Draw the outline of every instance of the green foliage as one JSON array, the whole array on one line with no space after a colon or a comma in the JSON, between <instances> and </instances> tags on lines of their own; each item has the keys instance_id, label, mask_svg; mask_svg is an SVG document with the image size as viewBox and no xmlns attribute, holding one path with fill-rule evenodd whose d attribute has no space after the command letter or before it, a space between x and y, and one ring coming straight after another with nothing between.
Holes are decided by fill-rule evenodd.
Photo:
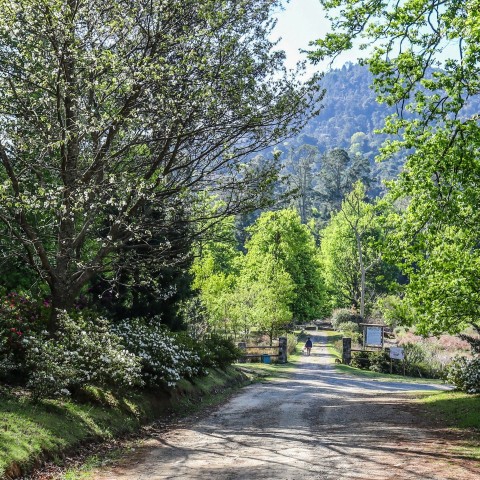
<instances>
[{"instance_id":1,"label":"green foliage","mask_svg":"<svg viewBox=\"0 0 480 480\"><path fill-rule=\"evenodd\" d=\"M287 355L292 355L296 353L297 351L297 345L299 340L297 335L293 333L288 333L286 334L287 340Z\"/></svg>"},{"instance_id":2,"label":"green foliage","mask_svg":"<svg viewBox=\"0 0 480 480\"><path fill-rule=\"evenodd\" d=\"M439 370L436 365L429 362L428 354L420 344L404 344L403 346L405 353L405 362L395 361L391 361L387 350L376 352L366 351L354 352L352 356L352 361L351 365L355 367L368 370L379 373L385 373L404 374L412 377L429 378L441 378L443 375L443 371Z\"/></svg>"},{"instance_id":3,"label":"green foliage","mask_svg":"<svg viewBox=\"0 0 480 480\"><path fill-rule=\"evenodd\" d=\"M366 186L370 185L370 166L368 160L359 154L351 158L347 151L339 148L335 148L325 153L322 158L322 164L318 176L318 181L316 188L320 200L317 205L320 217L324 222L329 220L330 217L341 209L343 201L347 194L351 192L356 182L360 182Z\"/></svg>"},{"instance_id":4,"label":"green foliage","mask_svg":"<svg viewBox=\"0 0 480 480\"><path fill-rule=\"evenodd\" d=\"M320 316L325 312L324 297L324 286L313 236L306 225L303 226L297 213L291 210L280 210L282 211L268 212L264 213L250 229L251 239L246 243L247 253L245 259L245 274L253 279L262 274L264 258L269 257L272 265L277 265L277 271L283 271L290 276L293 286L293 297L291 305L293 316L296 321L307 321Z\"/></svg>"},{"instance_id":5,"label":"green foliage","mask_svg":"<svg viewBox=\"0 0 480 480\"><path fill-rule=\"evenodd\" d=\"M460 390L470 394L480 393L480 357L478 356L471 359L464 357L458 357L450 364L446 378L448 382L452 383Z\"/></svg>"},{"instance_id":6,"label":"green foliage","mask_svg":"<svg viewBox=\"0 0 480 480\"><path fill-rule=\"evenodd\" d=\"M382 255L386 241L382 217L388 210L388 205L379 202L375 204L370 203L365 197L366 193L365 187L360 183L356 183L353 190L345 198L339 212L333 215L329 223L321 233L321 258L325 282L329 292L331 307L352 307L358 310L362 317L371 310L378 295L384 294L397 288L398 270L391 264L384 260Z\"/></svg>"},{"instance_id":7,"label":"green foliage","mask_svg":"<svg viewBox=\"0 0 480 480\"><path fill-rule=\"evenodd\" d=\"M332 325L335 330L342 330L344 323L354 323L357 328L362 319L356 312L349 309L337 309L332 312L331 321Z\"/></svg>"},{"instance_id":8,"label":"green foliage","mask_svg":"<svg viewBox=\"0 0 480 480\"><path fill-rule=\"evenodd\" d=\"M470 394L476 393L480 393L480 335L474 336L464 334L459 335L461 339L468 341L471 347L473 358L467 358L464 356L457 356L449 366L447 374L447 380L454 384L457 388ZM475 330L477 334L480 334L480 327L476 326Z\"/></svg>"},{"instance_id":9,"label":"green foliage","mask_svg":"<svg viewBox=\"0 0 480 480\"><path fill-rule=\"evenodd\" d=\"M401 4L391 1L376 3L352 0L341 0L337 2L322 2L333 14L335 33L318 42L319 51L312 55L318 59L327 54L335 54L350 46L354 38L361 38L373 47L365 62L372 72L378 100L397 107L398 112L386 121L383 133L396 136L384 145L381 159L388 159L400 154L406 157L405 167L398 179L390 185L392 198L404 207L391 220L395 230L392 252L410 279L405 298L415 310L422 333L461 332L469 323L478 324L479 312L479 245L480 161L477 153L480 143L480 126L478 122L478 108L471 107L478 102L480 89L478 84L479 48L477 27L478 19L477 8L451 0L441 1L412 0ZM447 45L456 49L457 54L444 56L444 49Z\"/></svg>"},{"instance_id":10,"label":"green foliage","mask_svg":"<svg viewBox=\"0 0 480 480\"><path fill-rule=\"evenodd\" d=\"M74 319L64 312L59 315L59 324L62 332L61 336L54 338L50 337L47 332L25 336L23 342L26 352L25 362L29 372L27 386L32 390L34 397L65 396L85 385L94 385L116 387L131 387L142 384L140 373L140 359L125 349L119 336L112 333L110 324L103 318L92 320L79 316Z\"/></svg>"},{"instance_id":11,"label":"green foliage","mask_svg":"<svg viewBox=\"0 0 480 480\"><path fill-rule=\"evenodd\" d=\"M192 241L206 235L219 218L264 205L270 199L271 185L277 171L270 161L265 167L249 166L250 155L276 144L298 130L315 111L320 89L315 78L305 84L283 68L284 56L268 38L274 25L269 15L280 2L268 0L205 0L141 0L133 2L94 0L87 2L45 2L41 0L0 1L0 92L1 128L0 155L1 247L5 255L29 265L33 280L50 290L54 307L70 309L88 282L98 275L114 286L127 281L151 289L141 294L148 300L163 287L157 277L164 268L184 262ZM223 199L214 211L205 208L207 197L213 202ZM53 333L57 328L54 314L49 329Z\"/></svg>"},{"instance_id":12,"label":"green foliage","mask_svg":"<svg viewBox=\"0 0 480 480\"><path fill-rule=\"evenodd\" d=\"M409 305L407 301L395 295L388 295L377 298L376 307L383 321L388 325L394 328L401 325L412 325L415 320L415 314L413 308Z\"/></svg>"},{"instance_id":13,"label":"green foliage","mask_svg":"<svg viewBox=\"0 0 480 480\"><path fill-rule=\"evenodd\" d=\"M235 344L232 339L227 338L216 335L211 335L204 339L204 343L205 349L209 352L208 357L208 363L204 366L213 367L217 367L224 368L238 360L242 354L241 350Z\"/></svg>"}]
</instances>

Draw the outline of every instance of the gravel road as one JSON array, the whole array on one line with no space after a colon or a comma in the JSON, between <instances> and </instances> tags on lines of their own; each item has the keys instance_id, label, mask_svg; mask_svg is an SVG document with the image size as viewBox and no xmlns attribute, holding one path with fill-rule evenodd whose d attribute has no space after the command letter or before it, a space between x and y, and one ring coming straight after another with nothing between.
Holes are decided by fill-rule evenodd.
<instances>
[{"instance_id":1,"label":"gravel road","mask_svg":"<svg viewBox=\"0 0 480 480\"><path fill-rule=\"evenodd\" d=\"M145 441L142 446L118 465L95 473L95 480L217 479L268 480L318 479L333 480L353 479L480 480L480 464L463 458L457 447L461 440L433 426L427 426L406 393L416 390L435 390L446 388L438 385L385 382L366 380L336 372L332 366L333 358L328 355L320 337L313 337L314 344L311 357L303 356L300 364L289 377L247 387L239 394L206 418L196 422L191 422Z\"/></svg>"}]
</instances>

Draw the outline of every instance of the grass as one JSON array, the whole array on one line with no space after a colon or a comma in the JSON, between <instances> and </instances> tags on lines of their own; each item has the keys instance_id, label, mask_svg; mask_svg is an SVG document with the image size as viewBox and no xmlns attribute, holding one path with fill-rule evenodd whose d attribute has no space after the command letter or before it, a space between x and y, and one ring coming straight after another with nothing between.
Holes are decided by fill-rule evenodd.
<instances>
[{"instance_id":1,"label":"grass","mask_svg":"<svg viewBox=\"0 0 480 480\"><path fill-rule=\"evenodd\" d=\"M427 416L432 419L432 422L441 422L441 424L462 433L463 440L459 446L454 448L458 453L467 457L480 461L480 395L473 395L455 391L450 391L446 392L421 392L416 395L417 401L425 410Z\"/></svg>"},{"instance_id":2,"label":"grass","mask_svg":"<svg viewBox=\"0 0 480 480\"><path fill-rule=\"evenodd\" d=\"M222 393L227 385L233 386L236 377L237 385L241 375L232 366L226 371L215 371L208 376L197 380L193 383L185 381L180 382L171 399L169 394L160 392L155 393L137 392L122 396L99 389L89 389L81 402L53 400L45 400L35 403L23 392L12 393L2 392L0 399L0 478L12 474L18 474L22 471L29 471L40 458L58 458L64 453L71 451L77 446L92 441L108 440L139 430L141 426L173 410L180 415L189 413L223 398Z\"/></svg>"},{"instance_id":3,"label":"grass","mask_svg":"<svg viewBox=\"0 0 480 480\"><path fill-rule=\"evenodd\" d=\"M27 470L40 457L47 451L50 456L54 456L87 439L94 438L111 438L116 435L130 432L138 428L144 419L149 417L149 402L147 398L139 397L121 398L117 407L105 405L80 404L69 401L42 401L34 404L26 395L14 396L4 395L0 400L0 474L6 471L10 465L15 464Z\"/></svg>"},{"instance_id":4,"label":"grass","mask_svg":"<svg viewBox=\"0 0 480 480\"><path fill-rule=\"evenodd\" d=\"M342 334L336 331L330 331L326 330L321 332L322 335L327 337L327 350L329 354L330 354L341 361L341 355L337 348L336 349L335 343L341 340L342 340Z\"/></svg>"},{"instance_id":5,"label":"grass","mask_svg":"<svg viewBox=\"0 0 480 480\"><path fill-rule=\"evenodd\" d=\"M335 364L335 369L340 372L356 376L358 377L381 381L391 381L400 382L417 383L442 384L442 380L403 376L401 375L380 373L367 370L365 370L342 364ZM339 361L342 357L335 344L342 339L342 334L335 331L322 331L321 334L327 337L327 351Z\"/></svg>"},{"instance_id":6,"label":"grass","mask_svg":"<svg viewBox=\"0 0 480 480\"><path fill-rule=\"evenodd\" d=\"M460 429L470 429L480 433L480 394L474 395L456 391L450 391L446 392L424 393L418 396L418 402L423 405L433 414L435 418L441 418L444 423L450 426Z\"/></svg>"}]
</instances>

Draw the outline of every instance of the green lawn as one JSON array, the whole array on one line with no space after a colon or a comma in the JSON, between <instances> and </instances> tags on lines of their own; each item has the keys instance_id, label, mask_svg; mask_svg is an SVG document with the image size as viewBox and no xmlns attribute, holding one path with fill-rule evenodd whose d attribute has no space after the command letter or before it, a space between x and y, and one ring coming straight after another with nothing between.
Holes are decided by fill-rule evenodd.
<instances>
[{"instance_id":1,"label":"green lawn","mask_svg":"<svg viewBox=\"0 0 480 480\"><path fill-rule=\"evenodd\" d=\"M108 405L79 404L71 401L42 401L35 404L26 395L3 395L0 399L0 477L13 462L27 469L46 451L50 457L89 438L111 438L116 435L133 431L151 414L149 400L144 397L112 397L116 404Z\"/></svg>"}]
</instances>

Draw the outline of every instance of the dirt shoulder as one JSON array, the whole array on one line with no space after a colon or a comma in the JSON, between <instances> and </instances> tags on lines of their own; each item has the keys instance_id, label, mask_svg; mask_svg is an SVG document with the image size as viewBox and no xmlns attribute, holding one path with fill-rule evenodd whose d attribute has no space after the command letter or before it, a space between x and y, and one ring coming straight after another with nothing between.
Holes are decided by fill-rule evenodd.
<instances>
[{"instance_id":1,"label":"dirt shoulder","mask_svg":"<svg viewBox=\"0 0 480 480\"><path fill-rule=\"evenodd\" d=\"M191 479L294 479L304 476L316 479L412 479L479 480L480 466L457 452L462 439L428 423L413 403L412 392L445 388L438 385L398 383L367 380L336 372L330 364L333 360L317 336L311 357L303 357L299 366L286 378L247 387L227 403L205 418L185 423L172 430L159 433L144 441L132 455L126 457L116 466L96 471L93 477L98 480L116 479L129 480L186 478Z\"/></svg>"}]
</instances>

